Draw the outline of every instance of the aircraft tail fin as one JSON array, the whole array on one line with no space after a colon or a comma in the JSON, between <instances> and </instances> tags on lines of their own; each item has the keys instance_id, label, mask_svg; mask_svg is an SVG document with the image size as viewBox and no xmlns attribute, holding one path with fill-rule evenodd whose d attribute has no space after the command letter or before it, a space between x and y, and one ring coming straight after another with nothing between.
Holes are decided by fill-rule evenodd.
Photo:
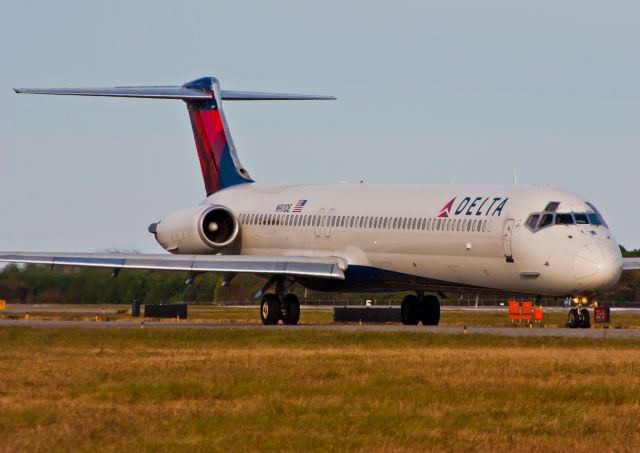
<instances>
[{"instance_id":1,"label":"aircraft tail fin","mask_svg":"<svg viewBox=\"0 0 640 453\"><path fill-rule=\"evenodd\" d=\"M28 88L14 89L15 93L36 94L94 96L167 99L179 99L186 102L192 126L205 187L207 195L234 185L253 182L249 174L241 165L222 109L222 100L238 101L247 100L334 100L333 96L322 96L241 91L229 91L221 90L217 79L213 77L203 77L179 86L143 86L100 88Z\"/></svg>"}]
</instances>

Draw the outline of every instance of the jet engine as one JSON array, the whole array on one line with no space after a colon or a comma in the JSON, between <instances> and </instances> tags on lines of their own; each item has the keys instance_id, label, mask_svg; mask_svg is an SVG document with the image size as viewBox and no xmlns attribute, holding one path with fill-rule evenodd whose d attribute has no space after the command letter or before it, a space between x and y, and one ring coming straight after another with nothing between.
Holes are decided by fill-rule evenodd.
<instances>
[{"instance_id":1,"label":"jet engine","mask_svg":"<svg viewBox=\"0 0 640 453\"><path fill-rule=\"evenodd\" d=\"M220 252L230 247L237 242L240 230L238 222L234 214L226 207L219 205L207 205L175 212L160 221L149 226L149 231L154 234L159 244L166 250L172 253L191 254L203 254Z\"/></svg>"}]
</instances>

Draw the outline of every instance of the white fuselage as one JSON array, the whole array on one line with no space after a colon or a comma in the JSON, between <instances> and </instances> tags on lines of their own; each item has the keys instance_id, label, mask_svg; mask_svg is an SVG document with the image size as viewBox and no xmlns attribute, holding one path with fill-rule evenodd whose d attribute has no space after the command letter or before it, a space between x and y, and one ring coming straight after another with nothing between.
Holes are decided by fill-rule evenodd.
<instances>
[{"instance_id":1,"label":"white fuselage","mask_svg":"<svg viewBox=\"0 0 640 453\"><path fill-rule=\"evenodd\" d=\"M608 288L618 281L622 268L620 251L608 228L593 219L600 216L586 200L570 192L544 187L437 185L393 185L360 183L309 185L273 185L252 183L234 186L211 195L202 203L221 205L230 209L240 221L240 253L253 255L334 256L344 259L348 264L347 278L343 286L329 289L358 290L427 289L438 290L468 288L551 295L583 294ZM554 224L536 229L526 225L532 213L575 213L575 220L589 213L592 223ZM179 241L171 246L179 252Z\"/></svg>"}]
</instances>

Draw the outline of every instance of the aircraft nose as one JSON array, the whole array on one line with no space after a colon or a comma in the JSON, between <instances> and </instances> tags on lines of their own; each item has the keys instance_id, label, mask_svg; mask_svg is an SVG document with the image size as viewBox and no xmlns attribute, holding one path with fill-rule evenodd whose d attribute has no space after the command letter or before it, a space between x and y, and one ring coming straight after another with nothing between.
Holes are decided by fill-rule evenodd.
<instances>
[{"instance_id":1,"label":"aircraft nose","mask_svg":"<svg viewBox=\"0 0 640 453\"><path fill-rule=\"evenodd\" d=\"M596 244L588 244L579 250L576 254L574 261L574 273L576 278L584 285L590 287L590 289L607 289L615 285L619 279L622 271L622 259L620 253L617 249Z\"/></svg>"}]
</instances>

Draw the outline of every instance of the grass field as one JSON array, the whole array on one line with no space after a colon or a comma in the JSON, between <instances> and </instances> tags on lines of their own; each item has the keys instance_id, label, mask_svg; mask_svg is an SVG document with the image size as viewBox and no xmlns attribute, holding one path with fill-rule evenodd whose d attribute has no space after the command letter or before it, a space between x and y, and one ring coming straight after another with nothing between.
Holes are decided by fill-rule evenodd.
<instances>
[{"instance_id":1,"label":"grass field","mask_svg":"<svg viewBox=\"0 0 640 453\"><path fill-rule=\"evenodd\" d=\"M640 340L545 338L515 338L474 335L447 336L424 333L354 332L275 330L68 329L13 327L0 329L0 451L120 451L124 450L165 451L313 450L422 451L426 450L635 451L640 440Z\"/></svg>"}]
</instances>

